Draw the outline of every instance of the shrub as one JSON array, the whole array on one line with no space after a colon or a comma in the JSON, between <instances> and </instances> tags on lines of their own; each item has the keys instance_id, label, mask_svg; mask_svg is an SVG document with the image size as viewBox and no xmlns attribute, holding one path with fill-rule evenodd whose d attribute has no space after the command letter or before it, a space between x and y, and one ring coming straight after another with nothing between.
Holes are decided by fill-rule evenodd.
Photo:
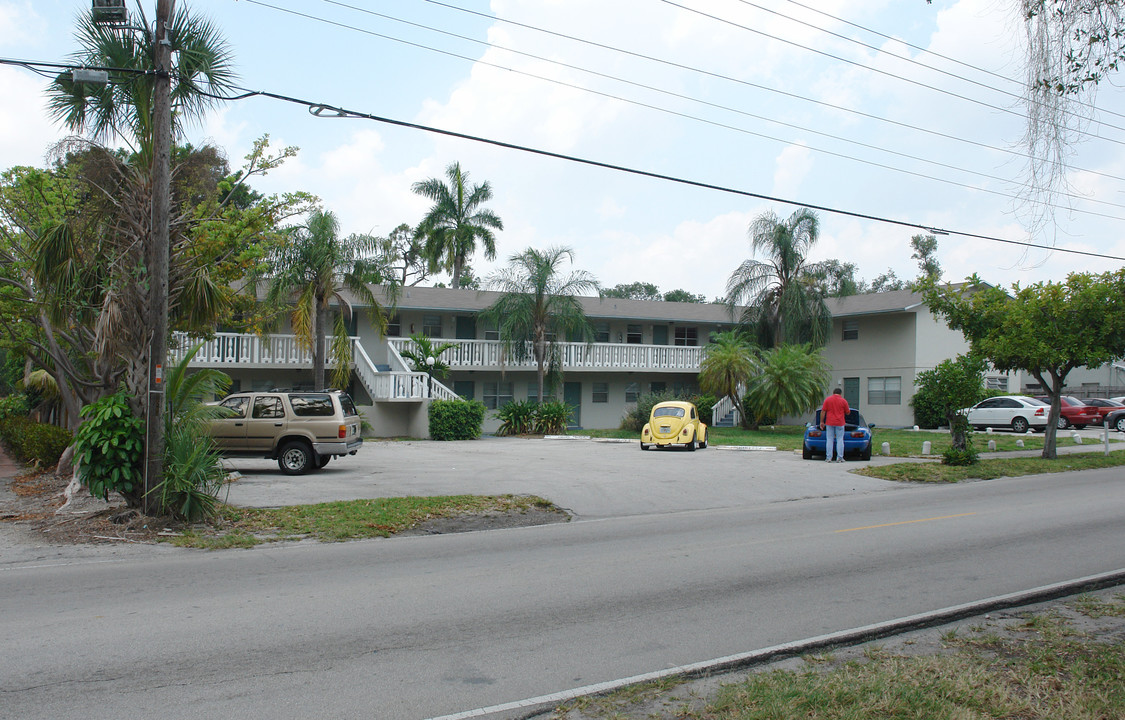
<instances>
[{"instance_id":1,"label":"shrub","mask_svg":"<svg viewBox=\"0 0 1125 720\"><path fill-rule=\"evenodd\" d=\"M649 419L653 406L659 403L676 399L675 395L669 391L645 394L639 397L635 406L627 411L621 422L621 429L639 433Z\"/></svg>"},{"instance_id":2,"label":"shrub","mask_svg":"<svg viewBox=\"0 0 1125 720\"><path fill-rule=\"evenodd\" d=\"M947 448L943 453L942 460L942 465L959 466L968 466L977 463L979 459L977 451L973 448L971 443L967 443L966 449L962 450L952 447Z\"/></svg>"},{"instance_id":3,"label":"shrub","mask_svg":"<svg viewBox=\"0 0 1125 720\"><path fill-rule=\"evenodd\" d=\"M436 400L431 403L429 410L429 433L432 440L454 440L473 439L480 436L486 408L482 402L474 400Z\"/></svg>"},{"instance_id":4,"label":"shrub","mask_svg":"<svg viewBox=\"0 0 1125 720\"><path fill-rule=\"evenodd\" d=\"M915 381L916 391L910 403L914 411L915 423L921 427L932 428L948 424L950 419L959 409L973 405L988 396L983 386L984 360L970 353L942 361L934 369L919 372Z\"/></svg>"},{"instance_id":5,"label":"shrub","mask_svg":"<svg viewBox=\"0 0 1125 720\"><path fill-rule=\"evenodd\" d=\"M95 496L107 500L111 491L124 495L130 506L138 506L142 490L143 437L143 421L132 414L123 391L114 394L107 396L83 408L80 414L87 419L80 427L75 438L75 458L80 480Z\"/></svg>"},{"instance_id":6,"label":"shrub","mask_svg":"<svg viewBox=\"0 0 1125 720\"><path fill-rule=\"evenodd\" d=\"M30 403L25 393L14 393L0 398L0 421L15 417L26 417L30 411Z\"/></svg>"},{"instance_id":7,"label":"shrub","mask_svg":"<svg viewBox=\"0 0 1125 720\"><path fill-rule=\"evenodd\" d=\"M536 405L529 401L510 401L502 406L494 415L501 423L495 434L500 435L516 435L527 434L533 431L536 423Z\"/></svg>"},{"instance_id":8,"label":"shrub","mask_svg":"<svg viewBox=\"0 0 1125 720\"><path fill-rule=\"evenodd\" d=\"M24 434L19 452L21 459L25 462L37 464L42 467L49 467L57 464L61 455L73 441L73 435L69 430L53 425L33 422L24 430Z\"/></svg>"},{"instance_id":9,"label":"shrub","mask_svg":"<svg viewBox=\"0 0 1125 720\"><path fill-rule=\"evenodd\" d=\"M558 434L565 433L573 408L565 402L559 401L551 401L542 403L536 407L533 432L540 434Z\"/></svg>"}]
</instances>

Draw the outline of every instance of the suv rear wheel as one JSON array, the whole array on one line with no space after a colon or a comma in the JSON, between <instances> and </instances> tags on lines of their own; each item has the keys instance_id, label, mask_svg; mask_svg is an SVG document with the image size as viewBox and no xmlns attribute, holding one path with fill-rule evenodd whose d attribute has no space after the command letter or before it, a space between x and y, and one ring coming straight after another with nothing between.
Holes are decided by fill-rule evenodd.
<instances>
[{"instance_id":1,"label":"suv rear wheel","mask_svg":"<svg viewBox=\"0 0 1125 720\"><path fill-rule=\"evenodd\" d=\"M300 441L289 441L283 445L278 456L278 466L286 475L301 475L307 473L313 465L313 450L307 443Z\"/></svg>"}]
</instances>

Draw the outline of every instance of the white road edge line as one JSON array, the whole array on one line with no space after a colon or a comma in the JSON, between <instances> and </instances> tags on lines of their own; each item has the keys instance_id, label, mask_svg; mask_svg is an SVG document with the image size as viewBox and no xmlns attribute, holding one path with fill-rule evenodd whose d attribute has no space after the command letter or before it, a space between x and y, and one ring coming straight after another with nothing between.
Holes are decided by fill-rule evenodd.
<instances>
[{"instance_id":1,"label":"white road edge line","mask_svg":"<svg viewBox=\"0 0 1125 720\"><path fill-rule=\"evenodd\" d=\"M1125 583L1125 568L1118 570L1071 580L910 616L756 650L585 686L531 698L430 718L426 720L462 720L515 710L543 708L580 697L607 693L627 686L674 676L691 676L743 667L779 657L804 653L815 649L870 640L906 631L953 621L960 618L1009 607L1031 604L1099 588Z\"/></svg>"}]
</instances>

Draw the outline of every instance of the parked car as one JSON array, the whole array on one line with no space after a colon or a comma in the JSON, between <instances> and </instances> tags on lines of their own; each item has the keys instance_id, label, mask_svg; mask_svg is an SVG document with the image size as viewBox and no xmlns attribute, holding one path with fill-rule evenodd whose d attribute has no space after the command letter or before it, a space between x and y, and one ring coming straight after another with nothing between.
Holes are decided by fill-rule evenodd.
<instances>
[{"instance_id":1,"label":"parked car","mask_svg":"<svg viewBox=\"0 0 1125 720\"><path fill-rule=\"evenodd\" d=\"M289 475L299 475L325 467L332 457L354 455L363 444L360 434L360 417L349 394L338 391L306 392L249 392L233 394L216 403L222 415L210 422L210 432L222 454L226 456L261 457L277 460L280 470Z\"/></svg>"},{"instance_id":2,"label":"parked car","mask_svg":"<svg viewBox=\"0 0 1125 720\"><path fill-rule=\"evenodd\" d=\"M1109 427L1116 430L1116 431L1125 433L1125 408L1111 411L1104 419L1104 423Z\"/></svg>"},{"instance_id":3,"label":"parked car","mask_svg":"<svg viewBox=\"0 0 1125 720\"><path fill-rule=\"evenodd\" d=\"M1061 430L1073 426L1078 429L1083 429L1089 424L1100 424L1101 418L1096 411L1074 396L1062 395L1060 399L1060 416L1056 427ZM1049 404L1049 398L1045 396L1036 396L1040 400Z\"/></svg>"},{"instance_id":4,"label":"parked car","mask_svg":"<svg viewBox=\"0 0 1125 720\"><path fill-rule=\"evenodd\" d=\"M688 450L694 451L697 446L702 449L707 447L707 427L702 421L694 404L680 401L669 401L655 404L651 412L649 422L643 427L640 443L641 450L649 450L651 446L662 447L677 444L682 445Z\"/></svg>"},{"instance_id":5,"label":"parked car","mask_svg":"<svg viewBox=\"0 0 1125 720\"><path fill-rule=\"evenodd\" d=\"M1106 416L1115 410L1125 408L1125 403L1105 398L1093 398L1085 400L1085 403L1096 411L1099 417L1097 424L1102 424Z\"/></svg>"},{"instance_id":6,"label":"parked car","mask_svg":"<svg viewBox=\"0 0 1125 720\"><path fill-rule=\"evenodd\" d=\"M845 419L844 442L844 455L856 455L863 460L870 460L873 442L871 428L857 409L851 409ZM821 410L817 409L812 422L807 424L803 444L802 455L804 459L812 459L815 455L826 456L826 431L820 429Z\"/></svg>"},{"instance_id":7,"label":"parked car","mask_svg":"<svg viewBox=\"0 0 1125 720\"><path fill-rule=\"evenodd\" d=\"M1050 405L1032 397L1013 395L1005 395L986 399L969 408L959 411L965 415L970 426L977 429L983 429L987 427L1002 428L1009 428L1018 433L1026 432L1029 428L1038 431L1045 430Z\"/></svg>"}]
</instances>

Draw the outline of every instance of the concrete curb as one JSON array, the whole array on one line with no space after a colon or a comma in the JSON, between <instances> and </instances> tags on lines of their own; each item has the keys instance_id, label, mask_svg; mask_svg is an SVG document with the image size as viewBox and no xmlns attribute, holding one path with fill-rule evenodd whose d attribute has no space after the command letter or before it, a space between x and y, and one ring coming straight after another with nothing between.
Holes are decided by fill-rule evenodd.
<instances>
[{"instance_id":1,"label":"concrete curb","mask_svg":"<svg viewBox=\"0 0 1125 720\"><path fill-rule=\"evenodd\" d=\"M551 710L559 704L580 697L606 694L630 685L675 677L692 678L757 666L764 663L839 646L852 645L951 622L1000 610L1024 606L1125 584L1125 569L1113 571L999 596L888 621L733 655L582 687L529 699L437 717L428 720L463 720L505 713L513 720L529 720Z\"/></svg>"},{"instance_id":2,"label":"concrete curb","mask_svg":"<svg viewBox=\"0 0 1125 720\"><path fill-rule=\"evenodd\" d=\"M605 438L580 435L544 435L543 440L583 440L601 443L618 444L633 444L639 441L636 439L614 438ZM773 446L736 446L724 445L720 446L712 445L708 445L706 449L711 449L729 451L742 451L773 452L778 450Z\"/></svg>"}]
</instances>

